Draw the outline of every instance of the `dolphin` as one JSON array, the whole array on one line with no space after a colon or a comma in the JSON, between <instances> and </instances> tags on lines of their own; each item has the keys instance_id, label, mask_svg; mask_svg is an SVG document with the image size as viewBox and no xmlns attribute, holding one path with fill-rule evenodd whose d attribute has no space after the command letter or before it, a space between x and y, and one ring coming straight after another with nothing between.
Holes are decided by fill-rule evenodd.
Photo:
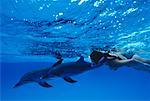
<instances>
[{"instance_id":1,"label":"dolphin","mask_svg":"<svg viewBox=\"0 0 150 101\"><path fill-rule=\"evenodd\" d=\"M63 78L66 82L73 83L78 82L70 77L72 76L83 73L83 72L93 69L102 65L104 61L105 60L101 60L99 64L97 65L94 64L94 66L92 63L88 62L85 61L83 56L81 56L80 59L75 62L62 63L63 59L59 59L51 68L46 68L38 70L36 70L29 72L22 76L22 78L20 80L14 87L15 88L25 84L35 82L39 84L40 86L48 88L53 86L52 85L46 82L50 79L57 77Z\"/></svg>"}]
</instances>

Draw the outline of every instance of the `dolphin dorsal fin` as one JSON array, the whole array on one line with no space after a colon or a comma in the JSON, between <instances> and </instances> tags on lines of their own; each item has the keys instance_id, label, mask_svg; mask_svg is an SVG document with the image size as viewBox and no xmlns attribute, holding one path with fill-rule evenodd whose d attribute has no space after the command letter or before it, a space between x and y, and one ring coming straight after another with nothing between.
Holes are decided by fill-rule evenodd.
<instances>
[{"instance_id":1,"label":"dolphin dorsal fin","mask_svg":"<svg viewBox=\"0 0 150 101\"><path fill-rule=\"evenodd\" d=\"M84 62L84 57L82 55L79 59L79 60L76 61L78 62Z\"/></svg>"},{"instance_id":2,"label":"dolphin dorsal fin","mask_svg":"<svg viewBox=\"0 0 150 101\"><path fill-rule=\"evenodd\" d=\"M60 59L55 63L53 64L51 68L61 64L63 60L64 59Z\"/></svg>"}]
</instances>

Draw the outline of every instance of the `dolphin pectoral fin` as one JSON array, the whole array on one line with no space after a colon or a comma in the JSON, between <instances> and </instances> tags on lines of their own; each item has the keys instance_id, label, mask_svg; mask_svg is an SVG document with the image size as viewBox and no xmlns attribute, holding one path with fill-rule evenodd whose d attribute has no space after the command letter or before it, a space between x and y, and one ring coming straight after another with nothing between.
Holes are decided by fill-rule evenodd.
<instances>
[{"instance_id":1,"label":"dolphin pectoral fin","mask_svg":"<svg viewBox=\"0 0 150 101\"><path fill-rule=\"evenodd\" d=\"M70 83L74 83L78 81L71 79L73 78L68 77L64 77L63 79L68 82Z\"/></svg>"},{"instance_id":2,"label":"dolphin pectoral fin","mask_svg":"<svg viewBox=\"0 0 150 101\"><path fill-rule=\"evenodd\" d=\"M46 82L39 82L37 83L43 87L44 87L48 88L53 86L51 85Z\"/></svg>"}]
</instances>

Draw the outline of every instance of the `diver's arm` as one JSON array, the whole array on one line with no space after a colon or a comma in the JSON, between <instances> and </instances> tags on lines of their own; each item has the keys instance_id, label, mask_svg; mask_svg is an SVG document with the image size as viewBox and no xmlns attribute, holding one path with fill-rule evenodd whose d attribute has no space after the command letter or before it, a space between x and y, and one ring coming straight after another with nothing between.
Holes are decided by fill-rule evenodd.
<instances>
[{"instance_id":1,"label":"diver's arm","mask_svg":"<svg viewBox=\"0 0 150 101\"><path fill-rule=\"evenodd\" d=\"M123 65L127 65L133 61L133 59L128 59L124 60L114 59L116 60L111 61L118 65L122 66Z\"/></svg>"},{"instance_id":2,"label":"diver's arm","mask_svg":"<svg viewBox=\"0 0 150 101\"><path fill-rule=\"evenodd\" d=\"M115 57L108 57L110 56L106 57L109 61L110 60L117 58Z\"/></svg>"},{"instance_id":3,"label":"diver's arm","mask_svg":"<svg viewBox=\"0 0 150 101\"><path fill-rule=\"evenodd\" d=\"M120 54L117 54L118 57L123 60L127 60L128 59L124 56Z\"/></svg>"},{"instance_id":4,"label":"diver's arm","mask_svg":"<svg viewBox=\"0 0 150 101\"><path fill-rule=\"evenodd\" d=\"M122 60L126 60L128 59L124 56L120 54L115 54L109 53L108 57L114 57L118 58Z\"/></svg>"},{"instance_id":5,"label":"diver's arm","mask_svg":"<svg viewBox=\"0 0 150 101\"><path fill-rule=\"evenodd\" d=\"M118 57L118 55L116 54L109 53L108 56L113 57Z\"/></svg>"},{"instance_id":6,"label":"diver's arm","mask_svg":"<svg viewBox=\"0 0 150 101\"><path fill-rule=\"evenodd\" d=\"M99 63L94 66L98 67L101 66L106 62L107 58L103 56L98 62Z\"/></svg>"},{"instance_id":7,"label":"diver's arm","mask_svg":"<svg viewBox=\"0 0 150 101\"><path fill-rule=\"evenodd\" d=\"M96 63L92 61L91 66L92 67L99 67L103 65L105 63L103 62L107 62L106 61L105 57L103 57L98 61L97 65Z\"/></svg>"},{"instance_id":8,"label":"diver's arm","mask_svg":"<svg viewBox=\"0 0 150 101\"><path fill-rule=\"evenodd\" d=\"M125 60L116 60L117 62L122 64L126 64L134 60L132 59L129 59Z\"/></svg>"}]
</instances>

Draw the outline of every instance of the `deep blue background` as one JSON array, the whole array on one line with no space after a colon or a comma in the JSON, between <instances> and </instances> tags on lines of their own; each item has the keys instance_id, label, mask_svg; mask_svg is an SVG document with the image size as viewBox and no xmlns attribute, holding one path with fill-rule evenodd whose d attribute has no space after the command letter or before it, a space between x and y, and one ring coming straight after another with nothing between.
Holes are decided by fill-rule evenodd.
<instances>
[{"instance_id":1,"label":"deep blue background","mask_svg":"<svg viewBox=\"0 0 150 101\"><path fill-rule=\"evenodd\" d=\"M133 69L129 69L125 67L120 69L117 71L112 71L103 65L102 67L82 74L74 77L72 77L78 81L78 82L74 84L70 84L62 79L58 79L49 81L49 83L53 85L55 87L49 88L44 88L35 83L28 84L18 88L14 89L12 88L19 79L23 74L34 69L50 66L50 63L47 63L28 62L24 63L2 63L2 76L1 80L2 92L2 100L47 100L51 101L56 100L150 100L149 91L150 93L150 74L145 72L137 71Z\"/></svg>"}]
</instances>

